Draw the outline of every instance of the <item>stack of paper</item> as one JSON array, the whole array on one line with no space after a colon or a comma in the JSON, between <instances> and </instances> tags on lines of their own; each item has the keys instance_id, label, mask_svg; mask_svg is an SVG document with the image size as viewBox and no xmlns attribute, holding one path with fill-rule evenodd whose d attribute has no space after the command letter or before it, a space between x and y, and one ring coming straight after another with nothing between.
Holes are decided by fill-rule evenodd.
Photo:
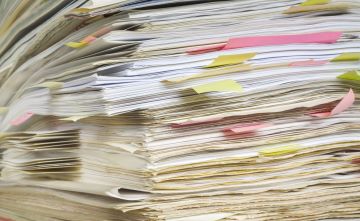
<instances>
[{"instance_id":1,"label":"stack of paper","mask_svg":"<svg viewBox=\"0 0 360 221\"><path fill-rule=\"evenodd\" d=\"M274 0L172 1L168 0L44 1L5 1L0 2L0 113L0 151L1 157L0 220L65 221L101 220L114 221L119 220L222 221L245 220L355 220L360 218L360 178L359 174L360 154L360 104L357 98L360 87L360 2L356 0L319 0L297 1Z\"/></svg>"}]
</instances>

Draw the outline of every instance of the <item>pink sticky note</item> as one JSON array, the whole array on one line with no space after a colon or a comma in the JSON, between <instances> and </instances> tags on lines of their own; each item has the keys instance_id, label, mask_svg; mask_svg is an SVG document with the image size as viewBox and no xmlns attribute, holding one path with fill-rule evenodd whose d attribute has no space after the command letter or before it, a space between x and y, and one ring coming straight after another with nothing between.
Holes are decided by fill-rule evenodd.
<instances>
[{"instance_id":1,"label":"pink sticky note","mask_svg":"<svg viewBox=\"0 0 360 221\"><path fill-rule=\"evenodd\" d=\"M173 128L177 128L187 126L199 125L200 124L211 123L219 121L223 119L223 117L212 117L214 118L209 118L201 120L192 120L180 123L175 123L171 124L172 129Z\"/></svg>"},{"instance_id":2,"label":"pink sticky note","mask_svg":"<svg viewBox=\"0 0 360 221\"><path fill-rule=\"evenodd\" d=\"M0 221L14 221L11 219L0 217Z\"/></svg>"},{"instance_id":3,"label":"pink sticky note","mask_svg":"<svg viewBox=\"0 0 360 221\"><path fill-rule=\"evenodd\" d=\"M262 36L249 37L245 37L233 38L229 39L226 45L222 50L230 49L248 47L264 46L275 45L279 45L299 43L320 43L324 44L335 43L341 36L343 32L320 32L318 33L304 34L284 35Z\"/></svg>"},{"instance_id":4,"label":"pink sticky note","mask_svg":"<svg viewBox=\"0 0 360 221\"><path fill-rule=\"evenodd\" d=\"M230 131L234 133L246 133L253 132L259 129L266 127L267 127L271 124L268 124L255 122L253 123L248 123L238 124L232 125L223 129L223 131Z\"/></svg>"},{"instance_id":5,"label":"pink sticky note","mask_svg":"<svg viewBox=\"0 0 360 221\"><path fill-rule=\"evenodd\" d=\"M329 112L314 113L310 113L311 116L318 117L322 118L332 116L340 113L352 106L355 101L355 95L352 89L349 90L349 91L335 107Z\"/></svg>"},{"instance_id":6,"label":"pink sticky note","mask_svg":"<svg viewBox=\"0 0 360 221\"><path fill-rule=\"evenodd\" d=\"M320 66L328 63L328 61L326 60L311 60L313 59L309 60L299 61L289 63L289 66L294 66L294 67L298 66L298 67L315 66Z\"/></svg>"},{"instance_id":7,"label":"pink sticky note","mask_svg":"<svg viewBox=\"0 0 360 221\"><path fill-rule=\"evenodd\" d=\"M26 113L13 120L11 122L10 121L11 125L17 126L22 124L32 117L34 114L31 112L26 112Z\"/></svg>"},{"instance_id":8,"label":"pink sticky note","mask_svg":"<svg viewBox=\"0 0 360 221\"><path fill-rule=\"evenodd\" d=\"M225 44L221 44L206 46L193 48L186 51L189 54L193 55L205 53L216 51L222 50L225 46L227 44L223 43Z\"/></svg>"},{"instance_id":9,"label":"pink sticky note","mask_svg":"<svg viewBox=\"0 0 360 221\"><path fill-rule=\"evenodd\" d=\"M81 41L81 42L88 43L90 43L96 40L97 38L93 36L91 36L91 35L86 37L82 40Z\"/></svg>"}]
</instances>

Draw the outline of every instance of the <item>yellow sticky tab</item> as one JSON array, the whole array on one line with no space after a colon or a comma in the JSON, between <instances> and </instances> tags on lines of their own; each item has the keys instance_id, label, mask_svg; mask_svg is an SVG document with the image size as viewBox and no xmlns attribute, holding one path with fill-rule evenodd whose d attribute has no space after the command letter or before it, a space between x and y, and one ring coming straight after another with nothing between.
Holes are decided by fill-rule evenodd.
<instances>
[{"instance_id":1,"label":"yellow sticky tab","mask_svg":"<svg viewBox=\"0 0 360 221\"><path fill-rule=\"evenodd\" d=\"M86 46L87 45L89 44L86 42L69 42L65 44L67 46L73 48L81 48Z\"/></svg>"},{"instance_id":2,"label":"yellow sticky tab","mask_svg":"<svg viewBox=\"0 0 360 221\"><path fill-rule=\"evenodd\" d=\"M91 11L91 9L87 8L76 8L72 10L71 9L71 13L87 13Z\"/></svg>"},{"instance_id":3,"label":"yellow sticky tab","mask_svg":"<svg viewBox=\"0 0 360 221\"><path fill-rule=\"evenodd\" d=\"M7 107L0 107L0 114L6 113L7 112L9 108Z\"/></svg>"},{"instance_id":4,"label":"yellow sticky tab","mask_svg":"<svg viewBox=\"0 0 360 221\"><path fill-rule=\"evenodd\" d=\"M308 0L304 2L299 5L304 6L318 5L327 4L331 1L329 0Z\"/></svg>"},{"instance_id":5,"label":"yellow sticky tab","mask_svg":"<svg viewBox=\"0 0 360 221\"><path fill-rule=\"evenodd\" d=\"M238 65L223 67L220 69L210 69L203 71L203 72L187 76L180 77L163 80L163 82L178 83L186 81L193 79L222 75L230 73L246 71L252 70L254 68L248 64L240 64Z\"/></svg>"},{"instance_id":6,"label":"yellow sticky tab","mask_svg":"<svg viewBox=\"0 0 360 221\"><path fill-rule=\"evenodd\" d=\"M240 84L233 80L221 80L223 81L219 81L201 85L197 86L194 86L193 89L197 93L199 94L209 92L241 92L242 90L242 88Z\"/></svg>"},{"instance_id":7,"label":"yellow sticky tab","mask_svg":"<svg viewBox=\"0 0 360 221\"><path fill-rule=\"evenodd\" d=\"M275 156L290 154L294 153L301 149L298 145L287 145L289 146L284 146L272 148L267 148L259 151L260 155L268 157Z\"/></svg>"},{"instance_id":8,"label":"yellow sticky tab","mask_svg":"<svg viewBox=\"0 0 360 221\"><path fill-rule=\"evenodd\" d=\"M360 71L359 71L353 70L355 71L349 71L341 75L337 76L338 80L339 79L349 80L360 81Z\"/></svg>"},{"instance_id":9,"label":"yellow sticky tab","mask_svg":"<svg viewBox=\"0 0 360 221\"><path fill-rule=\"evenodd\" d=\"M348 53L344 53L332 59L331 58L331 62L346 61L359 61L360 59L360 52L350 52Z\"/></svg>"},{"instance_id":10,"label":"yellow sticky tab","mask_svg":"<svg viewBox=\"0 0 360 221\"><path fill-rule=\"evenodd\" d=\"M244 54L240 54L226 55L222 55L214 59L211 64L207 65L206 67L210 68L211 67L215 67L219 66L228 65L239 64L244 62L252 58L257 54L255 53L248 53Z\"/></svg>"},{"instance_id":11,"label":"yellow sticky tab","mask_svg":"<svg viewBox=\"0 0 360 221\"><path fill-rule=\"evenodd\" d=\"M90 116L71 116L73 117L63 118L59 120L67 121L71 121L75 122L82 119L89 117Z\"/></svg>"},{"instance_id":12,"label":"yellow sticky tab","mask_svg":"<svg viewBox=\"0 0 360 221\"><path fill-rule=\"evenodd\" d=\"M39 84L34 87L43 87L51 89L59 89L63 87L63 82L46 82Z\"/></svg>"}]
</instances>

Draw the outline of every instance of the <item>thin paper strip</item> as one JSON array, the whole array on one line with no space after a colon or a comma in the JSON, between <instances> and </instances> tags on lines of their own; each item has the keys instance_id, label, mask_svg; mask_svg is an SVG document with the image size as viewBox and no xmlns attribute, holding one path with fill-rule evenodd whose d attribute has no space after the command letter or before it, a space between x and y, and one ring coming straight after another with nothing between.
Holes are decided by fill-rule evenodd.
<instances>
[{"instance_id":1,"label":"thin paper strip","mask_svg":"<svg viewBox=\"0 0 360 221\"><path fill-rule=\"evenodd\" d=\"M355 101L355 95L352 89L349 90L349 91L335 107L329 112L316 113L312 113L309 115L316 117L324 118L325 117L329 117L340 113L352 106Z\"/></svg>"},{"instance_id":2,"label":"thin paper strip","mask_svg":"<svg viewBox=\"0 0 360 221\"><path fill-rule=\"evenodd\" d=\"M300 145L292 144L291 145L283 146L272 148L267 148L259 151L259 154L263 156L270 157L275 156L279 156L284 155L291 154L295 153L301 149Z\"/></svg>"},{"instance_id":3,"label":"thin paper strip","mask_svg":"<svg viewBox=\"0 0 360 221\"><path fill-rule=\"evenodd\" d=\"M244 62L252 58L257 54L255 53L248 53L244 54L240 54L224 55L219 56L213 60L211 64L207 65L208 68L222 66L226 65L230 65L239 64Z\"/></svg>"},{"instance_id":4,"label":"thin paper strip","mask_svg":"<svg viewBox=\"0 0 360 221\"><path fill-rule=\"evenodd\" d=\"M14 126L16 126L20 125L24 123L31 118L34 114L31 112L26 112L26 113L11 121L10 124Z\"/></svg>"},{"instance_id":5,"label":"thin paper strip","mask_svg":"<svg viewBox=\"0 0 360 221\"><path fill-rule=\"evenodd\" d=\"M178 128L188 126L192 126L201 124L212 123L217 122L223 119L223 117L214 117L212 118L208 118L203 120L199 119L201 120L191 120L179 123L173 123L172 122L171 127L176 128Z\"/></svg>"},{"instance_id":6,"label":"thin paper strip","mask_svg":"<svg viewBox=\"0 0 360 221\"><path fill-rule=\"evenodd\" d=\"M253 122L255 123L245 123L232 125L223 129L223 131L230 131L237 134L240 133L248 133L256 131L262 128L268 127L270 124L261 123L257 122Z\"/></svg>"},{"instance_id":7,"label":"thin paper strip","mask_svg":"<svg viewBox=\"0 0 360 221\"><path fill-rule=\"evenodd\" d=\"M347 53L343 53L336 57L332 59L331 58L331 62L348 61L359 61L360 59L360 52L351 52Z\"/></svg>"},{"instance_id":8,"label":"thin paper strip","mask_svg":"<svg viewBox=\"0 0 360 221\"><path fill-rule=\"evenodd\" d=\"M360 71L356 70L352 70L354 71L349 71L341 75L337 76L338 79L351 80L356 81L360 81Z\"/></svg>"},{"instance_id":9,"label":"thin paper strip","mask_svg":"<svg viewBox=\"0 0 360 221\"><path fill-rule=\"evenodd\" d=\"M72 117L63 118L59 120L67 121L71 121L75 122L88 117L90 116L70 116Z\"/></svg>"},{"instance_id":10,"label":"thin paper strip","mask_svg":"<svg viewBox=\"0 0 360 221\"><path fill-rule=\"evenodd\" d=\"M205 84L192 87L192 88L195 92L199 94L203 93L212 92L241 92L242 90L242 88L240 84L233 80L220 80L222 81L213 82Z\"/></svg>"}]
</instances>

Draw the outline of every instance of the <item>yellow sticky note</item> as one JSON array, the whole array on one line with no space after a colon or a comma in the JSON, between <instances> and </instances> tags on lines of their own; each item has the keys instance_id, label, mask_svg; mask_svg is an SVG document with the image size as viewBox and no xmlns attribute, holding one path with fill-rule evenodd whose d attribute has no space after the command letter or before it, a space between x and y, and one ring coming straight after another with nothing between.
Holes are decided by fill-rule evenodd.
<instances>
[{"instance_id":1,"label":"yellow sticky note","mask_svg":"<svg viewBox=\"0 0 360 221\"><path fill-rule=\"evenodd\" d=\"M211 67L215 67L219 66L237 64L242 63L250 59L256 55L256 53L247 53L245 54L240 54L226 55L222 55L214 59L211 64L207 65L206 67L210 68Z\"/></svg>"},{"instance_id":2,"label":"yellow sticky note","mask_svg":"<svg viewBox=\"0 0 360 221\"><path fill-rule=\"evenodd\" d=\"M89 44L86 42L69 42L65 44L67 46L73 48L81 48Z\"/></svg>"},{"instance_id":3,"label":"yellow sticky note","mask_svg":"<svg viewBox=\"0 0 360 221\"><path fill-rule=\"evenodd\" d=\"M71 9L71 13L87 13L91 11L91 9L87 8L76 8L72 10Z\"/></svg>"},{"instance_id":4,"label":"yellow sticky note","mask_svg":"<svg viewBox=\"0 0 360 221\"><path fill-rule=\"evenodd\" d=\"M288 146L284 146L272 148L267 148L259 151L260 155L269 157L274 156L290 154L294 153L301 149L298 145L286 145Z\"/></svg>"},{"instance_id":5,"label":"yellow sticky note","mask_svg":"<svg viewBox=\"0 0 360 221\"><path fill-rule=\"evenodd\" d=\"M331 1L329 0L308 0L304 2L299 5L304 6L318 5L327 4Z\"/></svg>"},{"instance_id":6,"label":"yellow sticky note","mask_svg":"<svg viewBox=\"0 0 360 221\"><path fill-rule=\"evenodd\" d=\"M194 86L193 89L194 90L199 94L209 92L241 92L242 90L242 88L240 84L233 80L221 80L223 81L212 82L210 83L197 86Z\"/></svg>"},{"instance_id":7,"label":"yellow sticky note","mask_svg":"<svg viewBox=\"0 0 360 221\"><path fill-rule=\"evenodd\" d=\"M351 80L360 81L360 71L352 70L354 71L349 71L341 75L337 76L338 80L339 79Z\"/></svg>"},{"instance_id":8,"label":"yellow sticky note","mask_svg":"<svg viewBox=\"0 0 360 221\"><path fill-rule=\"evenodd\" d=\"M7 107L0 107L0 114L6 113L7 112L9 108Z\"/></svg>"},{"instance_id":9,"label":"yellow sticky note","mask_svg":"<svg viewBox=\"0 0 360 221\"><path fill-rule=\"evenodd\" d=\"M63 87L63 82L46 82L39 84L34 87L45 87L51 89L58 89Z\"/></svg>"},{"instance_id":10,"label":"yellow sticky note","mask_svg":"<svg viewBox=\"0 0 360 221\"><path fill-rule=\"evenodd\" d=\"M200 73L194 74L187 76L180 77L163 80L163 82L178 83L186 81L193 79L222 75L230 73L246 71L253 70L253 67L248 64L238 64L240 65L236 65L224 67L217 69L208 69Z\"/></svg>"},{"instance_id":11,"label":"yellow sticky note","mask_svg":"<svg viewBox=\"0 0 360 221\"><path fill-rule=\"evenodd\" d=\"M348 53L344 53L332 59L331 58L331 62L346 61L356 61L360 60L360 52L350 52Z\"/></svg>"},{"instance_id":12,"label":"yellow sticky note","mask_svg":"<svg viewBox=\"0 0 360 221\"><path fill-rule=\"evenodd\" d=\"M89 117L90 116L73 116L71 117L59 119L62 120L67 121L71 121L75 122L82 119Z\"/></svg>"}]
</instances>

